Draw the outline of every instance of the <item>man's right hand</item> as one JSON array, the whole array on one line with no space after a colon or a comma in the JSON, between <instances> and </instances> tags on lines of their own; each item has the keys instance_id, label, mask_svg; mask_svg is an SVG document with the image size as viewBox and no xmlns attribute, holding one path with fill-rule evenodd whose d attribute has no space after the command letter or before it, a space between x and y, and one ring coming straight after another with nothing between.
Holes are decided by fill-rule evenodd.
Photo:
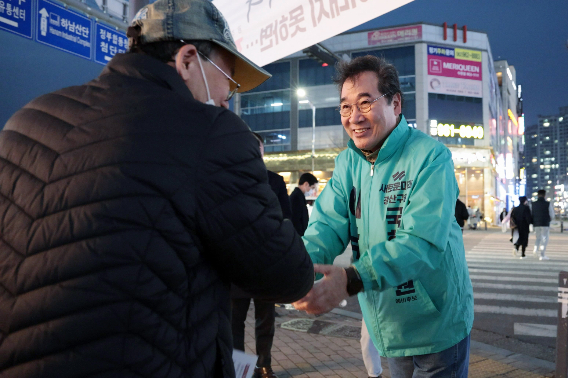
<instances>
[{"instance_id":1,"label":"man's right hand","mask_svg":"<svg viewBox=\"0 0 568 378\"><path fill-rule=\"evenodd\" d=\"M339 305L341 301L348 298L347 287L347 276L344 268L332 265L326 265L314 264L314 272L324 274L324 278L316 282L308 294L303 298L298 301L293 303L294 307L298 310L307 312L309 314L318 314L327 313Z\"/></svg>"}]
</instances>

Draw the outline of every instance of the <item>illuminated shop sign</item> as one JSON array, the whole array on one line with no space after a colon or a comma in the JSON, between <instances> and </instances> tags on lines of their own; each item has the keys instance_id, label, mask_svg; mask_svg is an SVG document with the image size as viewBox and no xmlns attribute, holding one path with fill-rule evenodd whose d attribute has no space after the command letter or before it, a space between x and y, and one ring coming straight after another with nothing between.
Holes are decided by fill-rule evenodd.
<instances>
[{"instance_id":1,"label":"illuminated shop sign","mask_svg":"<svg viewBox=\"0 0 568 378\"><path fill-rule=\"evenodd\" d=\"M449 147L455 165L459 167L467 166L484 167L490 167L490 154L489 150L476 149L468 148L461 148Z\"/></svg>"},{"instance_id":2,"label":"illuminated shop sign","mask_svg":"<svg viewBox=\"0 0 568 378\"><path fill-rule=\"evenodd\" d=\"M484 139L484 130L483 125L465 123L463 122L448 122L444 121L430 120L430 133L432 136L445 137L450 137L454 138L457 137L465 139Z\"/></svg>"}]
</instances>

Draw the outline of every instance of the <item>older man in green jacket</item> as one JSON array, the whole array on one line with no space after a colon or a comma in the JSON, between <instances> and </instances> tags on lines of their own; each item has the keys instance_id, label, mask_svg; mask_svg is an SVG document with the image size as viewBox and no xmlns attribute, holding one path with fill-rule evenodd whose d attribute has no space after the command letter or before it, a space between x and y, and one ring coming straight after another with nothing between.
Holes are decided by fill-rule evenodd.
<instances>
[{"instance_id":1,"label":"older man in green jacket","mask_svg":"<svg viewBox=\"0 0 568 378\"><path fill-rule=\"evenodd\" d=\"M429 377L438 376L467 377L469 357L469 336L473 321L473 292L466 263L461 230L454 216L454 208L459 192L455 178L451 153L445 146L426 135L409 127L402 113L402 95L396 69L381 59L367 55L339 65L337 82L341 90L340 111L343 124L351 139L346 150L337 157L333 177L317 200L303 240L314 264L329 264L352 243L354 262L347 270L331 265L317 265L315 271L325 276L306 297L295 303L296 308L311 313L326 313L348 296L357 294L369 333L381 356L387 357L392 377Z\"/></svg>"}]
</instances>

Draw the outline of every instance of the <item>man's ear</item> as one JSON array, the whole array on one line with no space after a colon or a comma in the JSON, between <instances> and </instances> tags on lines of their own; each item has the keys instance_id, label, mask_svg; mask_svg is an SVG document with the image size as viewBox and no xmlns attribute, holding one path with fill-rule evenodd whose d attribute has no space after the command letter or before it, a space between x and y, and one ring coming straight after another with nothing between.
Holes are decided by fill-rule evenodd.
<instances>
[{"instance_id":1,"label":"man's ear","mask_svg":"<svg viewBox=\"0 0 568 378\"><path fill-rule=\"evenodd\" d=\"M402 113L401 104L401 94L399 93L397 93L393 96L392 101L392 102L394 110L396 116L398 116Z\"/></svg>"},{"instance_id":2,"label":"man's ear","mask_svg":"<svg viewBox=\"0 0 568 378\"><path fill-rule=\"evenodd\" d=\"M175 60L175 67L177 71L184 81L188 81L190 79L191 73L190 67L195 64L197 64L198 54L196 47L193 45L189 44L181 47L176 55Z\"/></svg>"}]
</instances>

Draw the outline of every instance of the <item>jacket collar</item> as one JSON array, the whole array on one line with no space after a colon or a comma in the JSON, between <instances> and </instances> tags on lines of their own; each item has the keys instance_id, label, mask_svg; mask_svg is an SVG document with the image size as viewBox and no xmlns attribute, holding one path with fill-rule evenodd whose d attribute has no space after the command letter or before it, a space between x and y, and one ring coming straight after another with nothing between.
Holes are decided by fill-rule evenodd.
<instances>
[{"instance_id":1,"label":"jacket collar","mask_svg":"<svg viewBox=\"0 0 568 378\"><path fill-rule=\"evenodd\" d=\"M378 156L374 164L384 161L392 155L393 155L406 140L410 132L409 127L405 118L401 113L401 119L399 123L387 138L384 143L382 147L380 148ZM348 143L348 147L355 151L359 155L366 160L366 158L359 148L356 147L352 139L350 139Z\"/></svg>"},{"instance_id":2,"label":"jacket collar","mask_svg":"<svg viewBox=\"0 0 568 378\"><path fill-rule=\"evenodd\" d=\"M154 58L147 55L136 53L127 53L123 54L116 54L103 70L100 76L111 74L118 74L130 77L152 81L158 85L172 90L188 100L193 100L194 98L186 85L174 68Z\"/></svg>"}]
</instances>

